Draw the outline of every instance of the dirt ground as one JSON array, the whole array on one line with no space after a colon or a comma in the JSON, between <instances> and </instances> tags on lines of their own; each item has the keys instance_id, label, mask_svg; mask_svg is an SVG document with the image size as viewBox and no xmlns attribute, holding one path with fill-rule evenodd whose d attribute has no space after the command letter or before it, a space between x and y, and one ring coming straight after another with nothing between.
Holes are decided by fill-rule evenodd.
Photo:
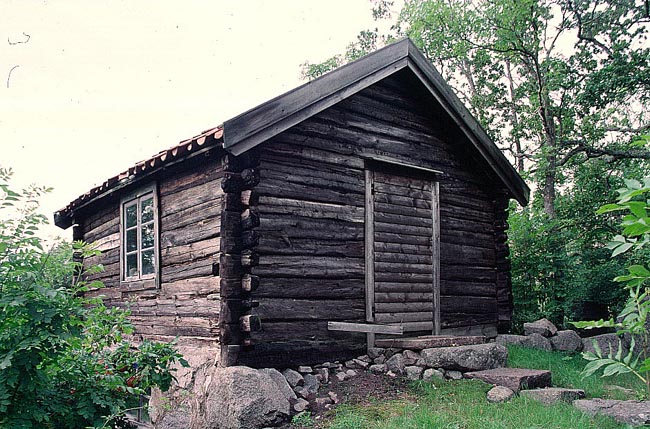
<instances>
[{"instance_id":1,"label":"dirt ground","mask_svg":"<svg viewBox=\"0 0 650 429\"><path fill-rule=\"evenodd\" d=\"M392 378L383 374L379 375L361 371L357 376L339 382L332 374L329 384L321 386L317 397L327 397L329 392L334 392L338 399L338 403L326 407L318 405L315 401L316 397L309 399L312 419L315 425L310 428L317 428L324 427L334 414L337 407L343 403L351 405L368 405L379 400L411 399L412 395L409 391L407 380L401 377ZM303 427L298 425L285 425L280 429L294 429Z\"/></svg>"}]
</instances>

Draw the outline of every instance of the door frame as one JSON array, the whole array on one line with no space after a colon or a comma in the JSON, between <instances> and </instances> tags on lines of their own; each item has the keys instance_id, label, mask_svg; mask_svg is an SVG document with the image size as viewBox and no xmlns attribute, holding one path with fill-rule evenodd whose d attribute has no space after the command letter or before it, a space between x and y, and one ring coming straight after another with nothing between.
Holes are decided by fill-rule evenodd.
<instances>
[{"instance_id":1,"label":"door frame","mask_svg":"<svg viewBox=\"0 0 650 429\"><path fill-rule=\"evenodd\" d=\"M432 185L432 199L431 203L432 219L432 235L431 239L432 265L432 272L433 312L432 316L433 324L432 335L440 335L441 329L440 306L440 218L439 179L440 171L410 165L400 162L383 159L372 158L366 160L364 169L365 183L365 226L364 235L365 275L365 297L366 323L375 323L375 310L374 229L374 175L377 170L383 173L391 173L399 175L400 170L405 175L430 180ZM367 348L374 347L375 339L375 333L367 333Z\"/></svg>"}]
</instances>

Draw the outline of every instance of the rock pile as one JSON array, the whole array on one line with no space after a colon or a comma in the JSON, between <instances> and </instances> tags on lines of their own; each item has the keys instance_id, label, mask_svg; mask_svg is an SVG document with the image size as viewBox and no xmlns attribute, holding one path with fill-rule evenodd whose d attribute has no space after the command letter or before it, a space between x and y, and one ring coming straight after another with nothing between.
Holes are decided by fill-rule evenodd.
<instances>
[{"instance_id":1,"label":"rock pile","mask_svg":"<svg viewBox=\"0 0 650 429\"><path fill-rule=\"evenodd\" d=\"M497 336L496 343L504 345L511 344L540 349L548 351L554 350L561 351L581 351L583 348L583 340L578 333L572 330L565 330L559 331L552 322L544 318L531 323L524 323L524 335L512 335L506 334Z\"/></svg>"}]
</instances>

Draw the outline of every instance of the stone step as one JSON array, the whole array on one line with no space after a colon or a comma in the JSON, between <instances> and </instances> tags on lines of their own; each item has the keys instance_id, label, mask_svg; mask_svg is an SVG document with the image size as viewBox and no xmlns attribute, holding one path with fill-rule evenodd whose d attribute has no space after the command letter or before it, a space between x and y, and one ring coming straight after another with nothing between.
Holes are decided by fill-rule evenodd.
<instances>
[{"instance_id":1,"label":"stone step","mask_svg":"<svg viewBox=\"0 0 650 429\"><path fill-rule=\"evenodd\" d=\"M622 423L626 423L635 426L650 425L650 401L640 401L630 400L626 401L616 400L597 399L585 399L573 401L573 404L576 408L591 415L599 414L611 417Z\"/></svg>"},{"instance_id":2,"label":"stone step","mask_svg":"<svg viewBox=\"0 0 650 429\"><path fill-rule=\"evenodd\" d=\"M507 387L516 392L526 389L544 388L551 386L551 372L546 370L536 370L517 368L497 368L493 369L465 373L465 378L478 379L487 383Z\"/></svg>"},{"instance_id":3,"label":"stone step","mask_svg":"<svg viewBox=\"0 0 650 429\"><path fill-rule=\"evenodd\" d=\"M520 393L521 396L525 396L529 398L534 399L546 405L552 405L558 402L562 402L571 403L575 400L586 398L584 390L578 389L572 389L548 387L548 388L528 390L522 390Z\"/></svg>"},{"instance_id":4,"label":"stone step","mask_svg":"<svg viewBox=\"0 0 650 429\"><path fill-rule=\"evenodd\" d=\"M482 344L486 342L486 337L482 336L439 336L430 335L408 338L380 339L375 341L376 347L387 348L400 349L421 350L431 348L451 347Z\"/></svg>"}]
</instances>

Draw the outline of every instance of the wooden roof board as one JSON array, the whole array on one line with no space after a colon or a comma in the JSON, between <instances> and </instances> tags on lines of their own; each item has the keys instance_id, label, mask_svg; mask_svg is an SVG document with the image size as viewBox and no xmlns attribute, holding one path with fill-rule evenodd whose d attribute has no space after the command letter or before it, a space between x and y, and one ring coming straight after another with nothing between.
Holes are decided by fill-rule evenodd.
<instances>
[{"instance_id":1,"label":"wooden roof board","mask_svg":"<svg viewBox=\"0 0 650 429\"><path fill-rule=\"evenodd\" d=\"M404 69L408 69L413 72L462 131L481 156L516 199L523 205L527 204L530 190L523 180L431 63L424 56L410 39L406 38L335 70L258 106L225 122L224 127L224 148L235 155L239 155L297 124L397 72Z\"/></svg>"}]
</instances>

